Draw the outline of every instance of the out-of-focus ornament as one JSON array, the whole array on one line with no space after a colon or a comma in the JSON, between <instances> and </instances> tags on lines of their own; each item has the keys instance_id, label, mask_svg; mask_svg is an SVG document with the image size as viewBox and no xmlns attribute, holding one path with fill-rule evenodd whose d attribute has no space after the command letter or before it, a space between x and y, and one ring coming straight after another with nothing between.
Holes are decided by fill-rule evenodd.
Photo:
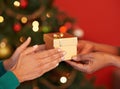
<instances>
[{"instance_id":1,"label":"out-of-focus ornament","mask_svg":"<svg viewBox=\"0 0 120 89\"><path fill-rule=\"evenodd\" d=\"M3 23L4 21L4 17L2 16L0 16L0 23Z\"/></svg>"},{"instance_id":2,"label":"out-of-focus ornament","mask_svg":"<svg viewBox=\"0 0 120 89\"><path fill-rule=\"evenodd\" d=\"M12 51L11 50L10 44L9 46L6 42L2 41L1 43L0 41L0 58L4 59L5 58L6 58L11 55Z\"/></svg>"},{"instance_id":3,"label":"out-of-focus ornament","mask_svg":"<svg viewBox=\"0 0 120 89\"><path fill-rule=\"evenodd\" d=\"M73 34L79 38L80 38L84 36L84 31L80 28L78 28L74 30L73 33Z\"/></svg>"},{"instance_id":4,"label":"out-of-focus ornament","mask_svg":"<svg viewBox=\"0 0 120 89\"><path fill-rule=\"evenodd\" d=\"M21 21L23 24L27 23L28 20L27 17L23 17L22 16Z\"/></svg>"},{"instance_id":5,"label":"out-of-focus ornament","mask_svg":"<svg viewBox=\"0 0 120 89\"><path fill-rule=\"evenodd\" d=\"M68 29L72 28L72 24L70 22L66 22L65 25L67 28Z\"/></svg>"},{"instance_id":6,"label":"out-of-focus ornament","mask_svg":"<svg viewBox=\"0 0 120 89\"><path fill-rule=\"evenodd\" d=\"M41 31L45 33L47 33L51 31L51 30L50 26L42 26Z\"/></svg>"},{"instance_id":7,"label":"out-of-focus ornament","mask_svg":"<svg viewBox=\"0 0 120 89\"><path fill-rule=\"evenodd\" d=\"M59 32L64 33L68 32L67 31L67 30L66 26L62 26L59 28Z\"/></svg>"},{"instance_id":8,"label":"out-of-focus ornament","mask_svg":"<svg viewBox=\"0 0 120 89\"><path fill-rule=\"evenodd\" d=\"M15 7L19 7L20 6L20 2L18 1L14 1L14 3L13 3Z\"/></svg>"},{"instance_id":9,"label":"out-of-focus ornament","mask_svg":"<svg viewBox=\"0 0 120 89\"><path fill-rule=\"evenodd\" d=\"M28 0L20 0L20 7L24 9L28 6Z\"/></svg>"},{"instance_id":10,"label":"out-of-focus ornament","mask_svg":"<svg viewBox=\"0 0 120 89\"><path fill-rule=\"evenodd\" d=\"M21 24L19 23L15 23L13 27L13 29L15 32L19 32L21 29Z\"/></svg>"}]
</instances>

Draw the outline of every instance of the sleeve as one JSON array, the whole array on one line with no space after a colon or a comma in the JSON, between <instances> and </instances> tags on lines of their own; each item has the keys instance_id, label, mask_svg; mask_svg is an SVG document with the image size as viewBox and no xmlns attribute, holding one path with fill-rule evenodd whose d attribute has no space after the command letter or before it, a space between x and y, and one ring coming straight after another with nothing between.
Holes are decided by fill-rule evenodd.
<instances>
[{"instance_id":1,"label":"sleeve","mask_svg":"<svg viewBox=\"0 0 120 89\"><path fill-rule=\"evenodd\" d=\"M6 71L3 65L3 63L4 62L0 61L0 78L4 73L5 75Z\"/></svg>"},{"instance_id":2,"label":"sleeve","mask_svg":"<svg viewBox=\"0 0 120 89\"><path fill-rule=\"evenodd\" d=\"M14 72L9 71L7 72L2 76L0 78L0 89L16 89L19 85L20 84L18 80L14 74L12 73Z\"/></svg>"}]
</instances>

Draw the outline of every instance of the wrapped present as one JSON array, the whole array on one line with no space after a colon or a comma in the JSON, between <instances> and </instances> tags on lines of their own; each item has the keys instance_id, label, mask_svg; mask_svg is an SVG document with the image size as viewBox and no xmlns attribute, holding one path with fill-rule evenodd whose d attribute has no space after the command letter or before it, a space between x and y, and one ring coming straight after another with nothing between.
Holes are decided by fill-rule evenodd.
<instances>
[{"instance_id":1,"label":"wrapped present","mask_svg":"<svg viewBox=\"0 0 120 89\"><path fill-rule=\"evenodd\" d=\"M45 44L47 49L56 48L60 48L66 52L65 59L66 60L70 60L71 58L72 57L76 55L77 55L77 37L74 36L70 34L66 33L47 33L49 34L44 34L44 38Z\"/></svg>"}]
</instances>

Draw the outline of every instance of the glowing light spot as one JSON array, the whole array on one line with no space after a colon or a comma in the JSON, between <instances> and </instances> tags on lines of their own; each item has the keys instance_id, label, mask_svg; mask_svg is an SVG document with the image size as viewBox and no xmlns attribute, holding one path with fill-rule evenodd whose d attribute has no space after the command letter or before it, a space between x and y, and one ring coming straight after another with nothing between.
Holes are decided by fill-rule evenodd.
<instances>
[{"instance_id":1,"label":"glowing light spot","mask_svg":"<svg viewBox=\"0 0 120 89\"><path fill-rule=\"evenodd\" d=\"M60 79L61 84L62 83L66 83L68 79L66 78L68 77L62 76Z\"/></svg>"},{"instance_id":2,"label":"glowing light spot","mask_svg":"<svg viewBox=\"0 0 120 89\"><path fill-rule=\"evenodd\" d=\"M39 27L37 27L33 26L32 30L35 32L38 32L39 31Z\"/></svg>"},{"instance_id":3,"label":"glowing light spot","mask_svg":"<svg viewBox=\"0 0 120 89\"><path fill-rule=\"evenodd\" d=\"M25 24L25 22L26 24L28 20L27 17L22 17L21 20L21 22Z\"/></svg>"},{"instance_id":4,"label":"glowing light spot","mask_svg":"<svg viewBox=\"0 0 120 89\"><path fill-rule=\"evenodd\" d=\"M2 16L0 16L0 23L4 22L4 17Z\"/></svg>"},{"instance_id":5,"label":"glowing light spot","mask_svg":"<svg viewBox=\"0 0 120 89\"><path fill-rule=\"evenodd\" d=\"M39 22L37 21L33 21L32 26L39 26Z\"/></svg>"},{"instance_id":6,"label":"glowing light spot","mask_svg":"<svg viewBox=\"0 0 120 89\"><path fill-rule=\"evenodd\" d=\"M14 4L13 2L14 6L19 7L20 6L20 2L18 1L14 1Z\"/></svg>"}]
</instances>

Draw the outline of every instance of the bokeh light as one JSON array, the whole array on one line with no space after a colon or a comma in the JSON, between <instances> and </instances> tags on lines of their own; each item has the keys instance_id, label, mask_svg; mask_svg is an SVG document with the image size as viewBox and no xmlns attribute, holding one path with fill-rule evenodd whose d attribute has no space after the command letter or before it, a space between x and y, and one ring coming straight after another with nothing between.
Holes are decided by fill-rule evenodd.
<instances>
[{"instance_id":1,"label":"bokeh light","mask_svg":"<svg viewBox=\"0 0 120 89\"><path fill-rule=\"evenodd\" d=\"M67 77L63 76L60 78L60 82L64 84L65 82L66 84L68 80Z\"/></svg>"},{"instance_id":2,"label":"bokeh light","mask_svg":"<svg viewBox=\"0 0 120 89\"><path fill-rule=\"evenodd\" d=\"M4 17L2 16L0 16L0 23L4 22Z\"/></svg>"},{"instance_id":3,"label":"bokeh light","mask_svg":"<svg viewBox=\"0 0 120 89\"><path fill-rule=\"evenodd\" d=\"M27 17L22 17L21 20L21 22L25 24L25 22L26 24L28 20Z\"/></svg>"},{"instance_id":4,"label":"bokeh light","mask_svg":"<svg viewBox=\"0 0 120 89\"><path fill-rule=\"evenodd\" d=\"M14 1L14 4L13 2L14 6L19 7L20 6L20 2L18 1Z\"/></svg>"}]
</instances>

